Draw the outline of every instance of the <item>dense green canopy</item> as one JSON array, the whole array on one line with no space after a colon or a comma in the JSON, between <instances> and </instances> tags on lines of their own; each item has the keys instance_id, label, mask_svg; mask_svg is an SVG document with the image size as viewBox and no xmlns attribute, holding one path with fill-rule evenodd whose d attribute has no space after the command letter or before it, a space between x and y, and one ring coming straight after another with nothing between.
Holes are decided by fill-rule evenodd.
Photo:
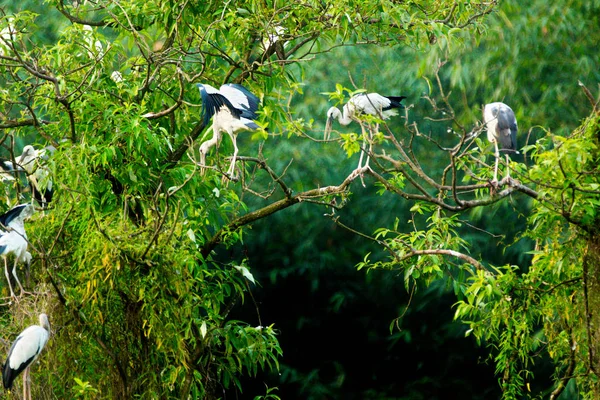
<instances>
[{"instance_id":1,"label":"dense green canopy","mask_svg":"<svg viewBox=\"0 0 600 400\"><path fill-rule=\"evenodd\" d=\"M6 345L43 310L49 315L54 334L32 372L35 398L260 398L433 399L453 393L465 398L598 397L598 321L600 253L597 210L600 199L598 86L600 67L597 55L600 3L563 0L550 5L540 0L524 6L521 2L385 1L80 1L0 2L0 98L1 157L15 161L25 144L57 149L36 161L37 168L49 167L56 194L50 206L25 223L34 261L26 287L31 293L3 306L0 315ZM240 154L234 178L225 176L233 146L226 136L201 167L198 148L213 132L203 124L197 82L218 86L227 82L240 83L260 97L259 130L238 135ZM366 115L347 127L336 125L333 140L322 140L326 111L361 90L406 97L406 111L385 122ZM504 177L508 167L500 159L500 183L491 182L495 157L481 122L482 105L494 101L509 103L519 120L518 154L510 158L511 179ZM1 210L32 199L22 171L14 181L4 181L6 200ZM369 166L357 170L358 153L372 143Z\"/></svg>"}]
</instances>

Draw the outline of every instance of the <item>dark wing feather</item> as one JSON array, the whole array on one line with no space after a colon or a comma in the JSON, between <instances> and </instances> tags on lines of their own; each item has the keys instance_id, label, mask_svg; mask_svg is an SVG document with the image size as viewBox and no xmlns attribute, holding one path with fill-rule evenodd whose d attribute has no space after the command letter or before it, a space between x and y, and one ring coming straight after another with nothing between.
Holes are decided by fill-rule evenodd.
<instances>
[{"instance_id":1,"label":"dark wing feather","mask_svg":"<svg viewBox=\"0 0 600 400\"><path fill-rule=\"evenodd\" d=\"M3 171L8 172L12 172L15 170L12 162L11 161L4 158L0 158L0 169Z\"/></svg>"},{"instance_id":2,"label":"dark wing feather","mask_svg":"<svg viewBox=\"0 0 600 400\"><path fill-rule=\"evenodd\" d=\"M502 107L499 111L497 117L497 139L502 150L517 150L516 137L518 129L516 120L513 110L507 107Z\"/></svg>"},{"instance_id":3,"label":"dark wing feather","mask_svg":"<svg viewBox=\"0 0 600 400\"><path fill-rule=\"evenodd\" d=\"M30 187L32 190L34 199L39 203L42 208L47 208L49 203L52 201L53 193L53 188L44 188L41 193L38 187L30 182Z\"/></svg>"},{"instance_id":4,"label":"dark wing feather","mask_svg":"<svg viewBox=\"0 0 600 400\"><path fill-rule=\"evenodd\" d=\"M200 91L202 100L203 108L202 114L204 125L208 126L213 115L217 113L223 106L227 107L235 117L240 118L241 114L241 110L236 109L224 96L218 93L207 93L204 87L200 87Z\"/></svg>"},{"instance_id":5,"label":"dark wing feather","mask_svg":"<svg viewBox=\"0 0 600 400\"><path fill-rule=\"evenodd\" d=\"M8 354L7 360L5 362L3 366L3 385L5 389L11 389L14 381L19 374L33 362L37 354L31 357L24 362L16 369L10 368L9 363L10 358L12 353L21 338L20 335L13 343Z\"/></svg>"},{"instance_id":6,"label":"dark wing feather","mask_svg":"<svg viewBox=\"0 0 600 400\"><path fill-rule=\"evenodd\" d=\"M385 96L389 101L390 99L390 104L389 106L382 109L382 111L384 111L396 108L405 108L405 107L401 102L402 100L406 98L406 96Z\"/></svg>"},{"instance_id":7,"label":"dark wing feather","mask_svg":"<svg viewBox=\"0 0 600 400\"><path fill-rule=\"evenodd\" d=\"M234 102L234 107L237 107L241 112L241 117L253 120L257 118L256 111L258 110L260 103L260 99L255 95L243 86L239 84L230 83L222 85L220 89L227 87L233 88L241 92L246 99L249 105L241 104L242 103L236 104Z\"/></svg>"},{"instance_id":8,"label":"dark wing feather","mask_svg":"<svg viewBox=\"0 0 600 400\"><path fill-rule=\"evenodd\" d=\"M12 221L20 215L23 210L27 205L23 204L24 205L19 205L13 208L0 216L0 223L4 226L8 226L11 222Z\"/></svg>"}]
</instances>

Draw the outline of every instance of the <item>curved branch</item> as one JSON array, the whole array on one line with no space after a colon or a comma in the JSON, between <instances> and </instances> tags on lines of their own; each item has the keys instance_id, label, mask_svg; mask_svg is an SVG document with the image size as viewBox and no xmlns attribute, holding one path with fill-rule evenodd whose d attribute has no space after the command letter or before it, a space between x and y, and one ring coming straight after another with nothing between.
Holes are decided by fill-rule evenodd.
<instances>
[{"instance_id":1,"label":"curved branch","mask_svg":"<svg viewBox=\"0 0 600 400\"><path fill-rule=\"evenodd\" d=\"M173 151L168 154L166 162L172 166L176 164L183 156L190 146L192 146L194 142L202 132L204 130L205 126L203 122L199 122L176 150Z\"/></svg>"},{"instance_id":2,"label":"curved branch","mask_svg":"<svg viewBox=\"0 0 600 400\"><path fill-rule=\"evenodd\" d=\"M309 199L318 198L345 192L353 181L358 177L365 173L368 167L364 167L353 171L339 186L329 186L305 191L293 196L287 197L281 200L275 202L255 211L253 211L233 220L227 225L222 228L209 240L204 245L200 251L203 258L207 258L217 245L223 241L229 232L232 232L243 226L264 218L272 214Z\"/></svg>"},{"instance_id":3,"label":"curved branch","mask_svg":"<svg viewBox=\"0 0 600 400\"><path fill-rule=\"evenodd\" d=\"M177 68L177 74L179 79L180 89L178 97L175 103L170 107L162 111L155 113L152 112L142 115L143 118L152 119L156 119L164 116L170 114L180 107L183 102L184 91L183 74L180 68Z\"/></svg>"},{"instance_id":4,"label":"curved branch","mask_svg":"<svg viewBox=\"0 0 600 400\"><path fill-rule=\"evenodd\" d=\"M0 123L0 129L9 129L17 127L34 126L40 124L49 124L52 122L45 120L38 120L31 118L33 119L11 120L5 120Z\"/></svg>"},{"instance_id":5,"label":"curved branch","mask_svg":"<svg viewBox=\"0 0 600 400\"><path fill-rule=\"evenodd\" d=\"M416 256L425 255L442 255L455 257L460 259L472 265L476 268L480 270L486 270L483 265L472 257L468 255L461 253L457 251L444 249L427 249L425 250L413 250L399 259L398 262L401 262L405 260Z\"/></svg>"}]
</instances>

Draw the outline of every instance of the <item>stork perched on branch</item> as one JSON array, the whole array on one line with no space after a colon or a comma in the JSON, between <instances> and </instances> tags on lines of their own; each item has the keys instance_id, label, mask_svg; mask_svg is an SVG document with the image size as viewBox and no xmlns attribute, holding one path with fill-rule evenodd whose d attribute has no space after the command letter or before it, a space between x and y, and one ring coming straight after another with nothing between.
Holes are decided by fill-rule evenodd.
<instances>
[{"instance_id":1,"label":"stork perched on branch","mask_svg":"<svg viewBox=\"0 0 600 400\"><path fill-rule=\"evenodd\" d=\"M15 166L11 160L2 160L0 163L0 175L4 181L14 180L17 173L21 172L25 172L32 192L32 198L38 202L42 208L46 208L52 199L54 191L50 175L50 171L47 166L39 161L46 156L47 151L53 152L53 147L50 146L40 150L36 150L31 144L24 147L21 155L15 158Z\"/></svg>"},{"instance_id":2,"label":"stork perched on branch","mask_svg":"<svg viewBox=\"0 0 600 400\"><path fill-rule=\"evenodd\" d=\"M362 93L352 96L350 99L343 107L343 112L336 107L331 107L327 113L327 120L323 138L328 141L332 128L333 122L336 118L340 124L345 126L354 121L360 124L363 136L367 140L369 140L369 154L371 150L371 144L370 137L365 136L365 129L362 122L357 117L362 114L372 115L384 120L388 119L392 116L398 115L397 109L401 109L405 106L400 102L407 97L403 96L383 96L377 93ZM358 168L362 167L362 161L364 148L362 148L361 154L359 160ZM366 166L370 158L367 156ZM378 131L378 124L374 129Z\"/></svg>"},{"instance_id":3,"label":"stork perched on branch","mask_svg":"<svg viewBox=\"0 0 600 400\"><path fill-rule=\"evenodd\" d=\"M10 254L14 254L14 263L12 273L23 295L24 290L16 274L16 270L18 262L31 263L31 254L27 251L28 243L24 225L24 220L30 217L35 211L33 205L28 203L19 205L0 216L0 256L4 259L5 273L11 294L11 298L16 298L13 290L8 271L8 263L7 259Z\"/></svg>"},{"instance_id":4,"label":"stork perched on branch","mask_svg":"<svg viewBox=\"0 0 600 400\"><path fill-rule=\"evenodd\" d=\"M50 332L50 326L48 318L46 314L43 313L39 315L39 321L40 325L34 325L30 326L21 332L12 344L3 367L3 382L4 388L10 390L16 377L23 371L23 399L31 399L31 392L29 376L29 369L31 365L37 358L43 349L49 338Z\"/></svg>"},{"instance_id":5,"label":"stork perched on branch","mask_svg":"<svg viewBox=\"0 0 600 400\"><path fill-rule=\"evenodd\" d=\"M509 162L509 153L514 153L518 154L517 147L516 138L518 130L516 117L512 109L507 105L501 102L494 102L485 105L483 113L484 121L487 127L487 139L494 144L495 150L495 160L494 177L492 183L498 184L497 176L500 151L505 152L507 167L507 178L510 177Z\"/></svg>"},{"instance_id":6,"label":"stork perched on branch","mask_svg":"<svg viewBox=\"0 0 600 400\"><path fill-rule=\"evenodd\" d=\"M251 131L260 128L254 121L257 117L256 112L260 103L260 99L240 84L225 84L220 87L219 90L207 84L197 84L201 95L203 106L203 119L206 127L212 118L213 137L209 140L203 143L200 147L201 166L205 166L206 154L210 148L218 144L221 138L221 132L226 132L230 137L233 143L234 151L229 169L227 173L229 177L233 176L238 149L236 139L238 132L245 130Z\"/></svg>"}]
</instances>

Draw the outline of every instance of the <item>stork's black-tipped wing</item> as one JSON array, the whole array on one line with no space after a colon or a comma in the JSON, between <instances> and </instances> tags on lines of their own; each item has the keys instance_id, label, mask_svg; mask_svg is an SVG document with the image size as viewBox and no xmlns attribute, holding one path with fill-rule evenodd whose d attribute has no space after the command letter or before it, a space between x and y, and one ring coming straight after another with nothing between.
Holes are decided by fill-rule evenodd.
<instances>
[{"instance_id":1,"label":"stork's black-tipped wing","mask_svg":"<svg viewBox=\"0 0 600 400\"><path fill-rule=\"evenodd\" d=\"M53 195L53 190L51 186L45 188L40 190L38 187L30 182L30 186L32 190L34 199L38 202L42 208L47 208L49 203L52 201Z\"/></svg>"},{"instance_id":2,"label":"stork's black-tipped wing","mask_svg":"<svg viewBox=\"0 0 600 400\"><path fill-rule=\"evenodd\" d=\"M15 207L0 216L0 222L3 226L7 226L15 219L19 217L24 210L25 208L29 206L29 204L23 204Z\"/></svg>"},{"instance_id":3,"label":"stork's black-tipped wing","mask_svg":"<svg viewBox=\"0 0 600 400\"><path fill-rule=\"evenodd\" d=\"M13 164L12 161L2 158L0 158L0 169L5 172L13 172L15 169Z\"/></svg>"},{"instance_id":4,"label":"stork's black-tipped wing","mask_svg":"<svg viewBox=\"0 0 600 400\"><path fill-rule=\"evenodd\" d=\"M13 343L10 349L6 360L3 366L3 384L6 389L10 389L15 378L32 363L41 352L47 342L49 335L49 325L47 328L42 326L33 325L22 331Z\"/></svg>"},{"instance_id":5,"label":"stork's black-tipped wing","mask_svg":"<svg viewBox=\"0 0 600 400\"><path fill-rule=\"evenodd\" d=\"M222 85L219 90L231 103L236 108L241 111L241 116L245 118L253 120L257 118L256 112L260 104L260 99L255 95L243 86L239 84L233 84L231 83Z\"/></svg>"},{"instance_id":6,"label":"stork's black-tipped wing","mask_svg":"<svg viewBox=\"0 0 600 400\"><path fill-rule=\"evenodd\" d=\"M219 111L225 105L236 118L240 118L242 111L233 106L227 98L210 85L198 84L198 87L200 91L202 100L202 114L204 125L208 126L213 115Z\"/></svg>"},{"instance_id":7,"label":"stork's black-tipped wing","mask_svg":"<svg viewBox=\"0 0 600 400\"><path fill-rule=\"evenodd\" d=\"M405 107L401 102L402 100L406 98L406 96L384 96L390 101L390 105L382 109L382 111L384 111L395 108L405 108Z\"/></svg>"},{"instance_id":8,"label":"stork's black-tipped wing","mask_svg":"<svg viewBox=\"0 0 600 400\"><path fill-rule=\"evenodd\" d=\"M497 137L501 150L517 150L516 138L518 129L516 118L513 111L510 107L506 106L504 107L500 107L497 116Z\"/></svg>"},{"instance_id":9,"label":"stork's black-tipped wing","mask_svg":"<svg viewBox=\"0 0 600 400\"><path fill-rule=\"evenodd\" d=\"M36 354L32 356L24 362L19 365L16 369L10 368L10 358L18 344L21 339L21 336L19 336L12 345L7 358L3 366L3 371L2 375L3 379L3 385L5 389L11 389L15 378L28 366L32 363L35 358Z\"/></svg>"}]
</instances>

